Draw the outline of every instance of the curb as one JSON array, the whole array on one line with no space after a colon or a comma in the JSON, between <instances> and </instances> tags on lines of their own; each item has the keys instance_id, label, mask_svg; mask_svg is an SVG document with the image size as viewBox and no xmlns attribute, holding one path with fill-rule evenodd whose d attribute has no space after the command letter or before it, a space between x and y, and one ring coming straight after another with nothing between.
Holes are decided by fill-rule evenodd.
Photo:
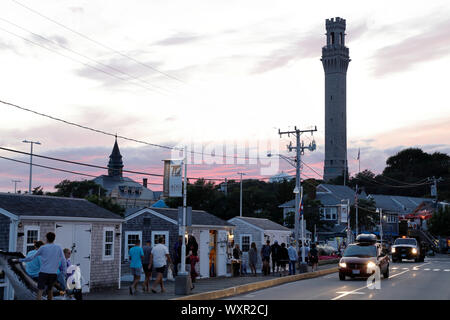
<instances>
[{"instance_id":1,"label":"curb","mask_svg":"<svg viewBox=\"0 0 450 320\"><path fill-rule=\"evenodd\" d=\"M223 298L241 294L249 292L283 284L300 280L313 278L337 272L338 271L338 267L312 272L295 275L286 276L278 279L274 279L256 282L238 286L228 288L220 290L212 291L190 295L177 298L169 299L172 300L211 300Z\"/></svg>"}]
</instances>

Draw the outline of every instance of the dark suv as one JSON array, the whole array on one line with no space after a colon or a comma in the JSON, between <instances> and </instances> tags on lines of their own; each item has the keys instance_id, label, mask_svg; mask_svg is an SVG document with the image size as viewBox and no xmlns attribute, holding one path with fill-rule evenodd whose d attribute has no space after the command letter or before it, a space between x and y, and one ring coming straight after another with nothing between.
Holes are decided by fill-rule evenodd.
<instances>
[{"instance_id":1,"label":"dark suv","mask_svg":"<svg viewBox=\"0 0 450 320\"><path fill-rule=\"evenodd\" d=\"M421 250L420 246L418 242L415 238L406 238L397 238L391 248L391 254L393 262L402 261L402 259L413 259L417 262L423 262L425 257L425 250Z\"/></svg>"},{"instance_id":2,"label":"dark suv","mask_svg":"<svg viewBox=\"0 0 450 320\"><path fill-rule=\"evenodd\" d=\"M376 270L377 267L386 279L389 277L389 258L382 249L381 245L377 241L375 235L369 234L371 235L359 235L356 239L356 243L349 245L345 250L339 264L339 279L344 281L347 276L352 278L359 277L369 278Z\"/></svg>"}]
</instances>

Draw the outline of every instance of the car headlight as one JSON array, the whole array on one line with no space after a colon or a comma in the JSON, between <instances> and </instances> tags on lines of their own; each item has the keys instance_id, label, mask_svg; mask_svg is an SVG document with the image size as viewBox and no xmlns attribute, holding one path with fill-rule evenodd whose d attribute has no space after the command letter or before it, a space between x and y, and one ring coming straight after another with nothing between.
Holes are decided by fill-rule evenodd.
<instances>
[{"instance_id":1,"label":"car headlight","mask_svg":"<svg viewBox=\"0 0 450 320\"><path fill-rule=\"evenodd\" d=\"M347 266L345 262L341 262L340 264L339 262L339 266L342 268L346 268Z\"/></svg>"},{"instance_id":2,"label":"car headlight","mask_svg":"<svg viewBox=\"0 0 450 320\"><path fill-rule=\"evenodd\" d=\"M394 249L393 247L391 250L392 253L395 253L396 251L395 247Z\"/></svg>"},{"instance_id":3,"label":"car headlight","mask_svg":"<svg viewBox=\"0 0 450 320\"><path fill-rule=\"evenodd\" d=\"M412 248L412 252L413 254L417 254L417 249L416 248Z\"/></svg>"},{"instance_id":4,"label":"car headlight","mask_svg":"<svg viewBox=\"0 0 450 320\"><path fill-rule=\"evenodd\" d=\"M373 262L371 261L367 263L367 268L371 269L376 267L376 264Z\"/></svg>"}]
</instances>

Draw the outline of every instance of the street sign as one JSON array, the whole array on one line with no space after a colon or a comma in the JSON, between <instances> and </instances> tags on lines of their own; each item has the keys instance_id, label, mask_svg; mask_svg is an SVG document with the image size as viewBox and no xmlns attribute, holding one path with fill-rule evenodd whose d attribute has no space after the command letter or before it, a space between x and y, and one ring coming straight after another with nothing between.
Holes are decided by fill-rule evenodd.
<instances>
[{"instance_id":1,"label":"street sign","mask_svg":"<svg viewBox=\"0 0 450 320\"><path fill-rule=\"evenodd\" d=\"M186 226L192 226L192 207L187 207L186 210ZM178 222L179 226L182 226L183 222L183 207L178 207Z\"/></svg>"},{"instance_id":2,"label":"street sign","mask_svg":"<svg viewBox=\"0 0 450 320\"><path fill-rule=\"evenodd\" d=\"M164 160L164 171L163 192L164 197L182 197L182 160Z\"/></svg>"}]
</instances>

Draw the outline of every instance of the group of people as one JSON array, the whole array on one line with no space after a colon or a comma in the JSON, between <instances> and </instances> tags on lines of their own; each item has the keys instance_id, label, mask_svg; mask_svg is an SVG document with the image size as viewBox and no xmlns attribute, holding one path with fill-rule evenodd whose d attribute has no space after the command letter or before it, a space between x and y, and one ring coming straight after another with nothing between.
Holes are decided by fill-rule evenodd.
<instances>
[{"instance_id":1,"label":"group of people","mask_svg":"<svg viewBox=\"0 0 450 320\"><path fill-rule=\"evenodd\" d=\"M137 286L140 281L142 269L146 278L143 283L143 292L150 292L157 293L156 289L159 283L161 293L165 292L163 277L166 270L174 276L178 275L178 266L181 262L182 252L182 236L180 236L174 247L174 255L172 259L168 249L164 244L164 239L159 237L157 245L151 246L151 241L146 241L146 245L142 247L139 239L129 251L130 269L133 276L133 281L129 289L130 295L137 293ZM198 275L195 268L196 263L199 261L198 255L198 244L193 236L189 236L186 246L186 264L188 267L191 279L191 290L194 289L193 283ZM150 280L152 277L152 273L156 273L156 278L150 288Z\"/></svg>"},{"instance_id":2,"label":"group of people","mask_svg":"<svg viewBox=\"0 0 450 320\"><path fill-rule=\"evenodd\" d=\"M28 252L26 258L18 259L18 262L25 262L26 266L25 270L30 277L36 282L38 287L37 300L41 300L45 289L47 292L47 299L52 300L53 298L53 287L57 288L63 295L67 288L67 279L73 274L67 272L67 271L71 264L70 260L71 254L71 250L67 248L63 249L59 245L54 243L56 236L54 232L48 232L46 235L46 241L45 245L42 241L36 241L34 244L34 249Z\"/></svg>"},{"instance_id":3,"label":"group of people","mask_svg":"<svg viewBox=\"0 0 450 320\"><path fill-rule=\"evenodd\" d=\"M296 264L302 262L302 253L303 249L301 243L298 252L296 251L295 247L290 244L287 247L285 243L279 244L277 240L271 245L269 240L267 240L265 245L261 247L260 253L262 264L262 273L266 276L272 274L286 275L288 273L292 275L296 274ZM233 275L237 276L246 272L246 266L242 259L242 253L238 243L233 250ZM315 244L311 244L311 248L305 245L305 259L312 268L312 271L316 271L318 264L318 251ZM248 263L252 275L256 277L256 268L258 261L258 251L255 242L252 242L248 253ZM272 266L270 268L270 261L272 262Z\"/></svg>"}]
</instances>

